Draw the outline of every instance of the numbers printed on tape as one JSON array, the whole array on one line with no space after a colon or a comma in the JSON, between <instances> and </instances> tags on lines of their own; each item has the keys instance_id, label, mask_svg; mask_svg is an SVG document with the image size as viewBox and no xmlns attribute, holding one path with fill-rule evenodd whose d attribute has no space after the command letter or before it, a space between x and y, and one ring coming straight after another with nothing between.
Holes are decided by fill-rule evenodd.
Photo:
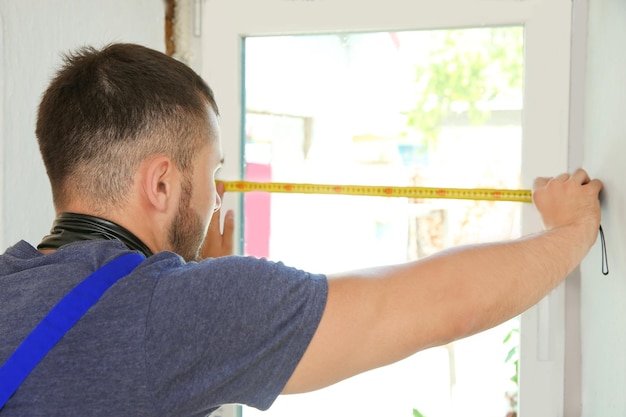
<instances>
[{"instance_id":1,"label":"numbers printed on tape","mask_svg":"<svg viewBox=\"0 0 626 417\"><path fill-rule=\"evenodd\" d=\"M239 181L220 181L227 192L255 192L314 194L325 194L367 196L396 197L431 199L431 198L498 201L524 202L528 203L532 202L532 194L530 190L480 189L413 187L379 186L351 185L315 184L295 183L259 182Z\"/></svg>"}]
</instances>

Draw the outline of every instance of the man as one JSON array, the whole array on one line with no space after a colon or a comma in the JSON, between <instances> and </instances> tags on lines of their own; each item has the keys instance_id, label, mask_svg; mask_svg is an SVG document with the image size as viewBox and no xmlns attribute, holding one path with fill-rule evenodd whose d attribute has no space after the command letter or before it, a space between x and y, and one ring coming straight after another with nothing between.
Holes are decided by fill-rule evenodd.
<instances>
[{"instance_id":1,"label":"man","mask_svg":"<svg viewBox=\"0 0 626 417\"><path fill-rule=\"evenodd\" d=\"M1 411L0 416L105 416L204 416L223 403L244 403L265 410L279 394L312 391L365 371L392 363L418 351L477 333L520 314L552 290L578 265L596 239L600 218L598 195L603 185L582 170L552 178L537 178L533 197L547 230L514 241L458 248L413 263L362 270L329 277L315 275L264 260L233 256L201 260L201 254L228 254L233 220L228 217L224 236L212 215L221 204L214 177L223 160L217 107L210 88L190 69L163 54L136 45L114 44L99 50L87 48L70 55L41 100L36 132L52 188L57 217L51 233L35 248L22 240L0 257L0 362L4 362L55 303L90 273L123 254L136 250L148 258L110 289L40 362ZM199 252L209 224L208 247Z\"/></svg>"}]
</instances>

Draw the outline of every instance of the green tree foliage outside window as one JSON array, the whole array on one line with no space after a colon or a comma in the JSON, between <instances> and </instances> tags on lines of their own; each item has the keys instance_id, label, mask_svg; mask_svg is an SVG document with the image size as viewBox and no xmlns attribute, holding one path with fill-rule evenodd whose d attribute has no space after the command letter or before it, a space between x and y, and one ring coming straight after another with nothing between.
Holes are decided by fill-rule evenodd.
<instances>
[{"instance_id":1,"label":"green tree foliage outside window","mask_svg":"<svg viewBox=\"0 0 626 417\"><path fill-rule=\"evenodd\" d=\"M428 65L417 67L415 72L419 98L414 108L407 112L407 127L420 135L427 149L436 148L442 122L452 113L466 113L470 122L475 125L483 125L490 115L489 104L514 91L521 91L523 80L523 27L503 27L486 29L450 30L433 32L432 36L439 38L439 47L430 51ZM514 373L511 378L517 387L519 367L519 345L511 346L505 362L514 364ZM517 409L517 392L507 393L512 405ZM510 345L512 335L519 333L518 328L512 330L502 343ZM413 417L427 417L417 409L413 409ZM518 415L516 411L506 416Z\"/></svg>"},{"instance_id":2,"label":"green tree foliage outside window","mask_svg":"<svg viewBox=\"0 0 626 417\"><path fill-rule=\"evenodd\" d=\"M503 27L486 29L467 29L436 31L431 33L440 46L430 51L428 65L416 67L416 80L419 98L414 108L407 112L408 119L407 124L408 128L419 133L428 148L436 147L438 137L442 121L452 112L466 112L471 122L477 125L483 124L489 115L488 104L514 90L520 91L523 79L523 27Z\"/></svg>"}]
</instances>

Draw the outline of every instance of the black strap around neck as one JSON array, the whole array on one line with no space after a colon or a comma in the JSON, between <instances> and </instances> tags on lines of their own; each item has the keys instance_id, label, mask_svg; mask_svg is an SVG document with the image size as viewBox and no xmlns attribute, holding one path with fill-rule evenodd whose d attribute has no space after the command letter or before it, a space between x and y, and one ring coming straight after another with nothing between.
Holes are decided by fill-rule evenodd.
<instances>
[{"instance_id":1,"label":"black strap around neck","mask_svg":"<svg viewBox=\"0 0 626 417\"><path fill-rule=\"evenodd\" d=\"M130 249L138 251L142 253L147 257L153 255L152 251L138 238L125 228L117 224L102 218L88 215L73 213L62 213L54 220L50 235L45 236L37 247L39 249L57 249L64 245L77 241L102 239L107 240L119 240Z\"/></svg>"}]
</instances>

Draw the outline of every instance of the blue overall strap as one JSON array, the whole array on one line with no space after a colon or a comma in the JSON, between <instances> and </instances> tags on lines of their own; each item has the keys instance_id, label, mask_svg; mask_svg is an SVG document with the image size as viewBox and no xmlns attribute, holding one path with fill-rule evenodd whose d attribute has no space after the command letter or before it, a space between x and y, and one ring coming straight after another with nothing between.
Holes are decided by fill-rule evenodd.
<instances>
[{"instance_id":1,"label":"blue overall strap","mask_svg":"<svg viewBox=\"0 0 626 417\"><path fill-rule=\"evenodd\" d=\"M7 360L0 369L0 410L35 367L55 345L102 296L114 283L128 274L146 258L142 254L135 253L123 255L104 265L86 278L61 299L24 340Z\"/></svg>"}]
</instances>

